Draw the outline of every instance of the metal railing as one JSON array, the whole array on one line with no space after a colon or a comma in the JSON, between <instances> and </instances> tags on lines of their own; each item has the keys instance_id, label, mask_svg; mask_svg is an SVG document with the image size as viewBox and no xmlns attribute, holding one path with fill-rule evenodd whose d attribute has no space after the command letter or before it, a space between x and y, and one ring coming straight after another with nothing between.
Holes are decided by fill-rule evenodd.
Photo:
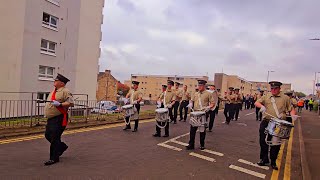
<instances>
[{"instance_id":1,"label":"metal railing","mask_svg":"<svg viewBox=\"0 0 320 180\"><path fill-rule=\"evenodd\" d=\"M39 94L36 92L0 92L0 129L6 128L17 127L27 127L42 126L47 124L47 120L44 116L45 109L45 105L46 101L37 99ZM70 107L68 112L69 118L69 123L89 123L95 121L104 121L111 122L123 120L123 114L119 112L120 107L125 104L121 101L114 102L118 109L112 110L101 106L101 103L99 103L95 100L88 100L88 94L73 94L75 101L74 107ZM151 118L155 116L154 110L149 110L145 111L143 107L140 115L140 119ZM146 106L150 105L155 104L155 102L146 101Z\"/></svg>"},{"instance_id":2,"label":"metal railing","mask_svg":"<svg viewBox=\"0 0 320 180\"><path fill-rule=\"evenodd\" d=\"M0 100L0 128L13 127L29 127L45 125L47 120L44 116L45 107L45 103L43 101L35 100ZM90 121L108 121L112 122L116 121L123 120L123 114L119 112L119 107L122 105L117 105L118 108L115 110L110 110L99 107L98 102L94 100L75 100L75 106L70 108L68 112L69 116L69 123L87 123ZM154 111L148 110L150 111L142 111L140 117L143 118L154 117Z\"/></svg>"}]
</instances>

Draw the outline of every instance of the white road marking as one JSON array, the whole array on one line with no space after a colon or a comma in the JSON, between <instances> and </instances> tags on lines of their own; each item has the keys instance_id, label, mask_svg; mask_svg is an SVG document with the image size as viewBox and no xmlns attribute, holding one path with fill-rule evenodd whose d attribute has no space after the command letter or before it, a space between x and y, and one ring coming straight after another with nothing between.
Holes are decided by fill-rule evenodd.
<instances>
[{"instance_id":1,"label":"white road marking","mask_svg":"<svg viewBox=\"0 0 320 180\"><path fill-rule=\"evenodd\" d=\"M181 135L170 139L162 143L166 143L174 141L182 137L189 135L189 133L188 133Z\"/></svg>"},{"instance_id":2,"label":"white road marking","mask_svg":"<svg viewBox=\"0 0 320 180\"><path fill-rule=\"evenodd\" d=\"M237 161L248 165L249 165L259 168L266 170L269 170L269 167L265 166L260 166L254 163L241 159L240 159Z\"/></svg>"},{"instance_id":3,"label":"white road marking","mask_svg":"<svg viewBox=\"0 0 320 180\"><path fill-rule=\"evenodd\" d=\"M216 160L212 158L199 154L192 152L188 154L191 156L192 156L205 160L212 162L216 162Z\"/></svg>"},{"instance_id":4,"label":"white road marking","mask_svg":"<svg viewBox=\"0 0 320 180\"><path fill-rule=\"evenodd\" d=\"M247 126L247 124L243 123L236 123L239 125L243 126Z\"/></svg>"},{"instance_id":5,"label":"white road marking","mask_svg":"<svg viewBox=\"0 0 320 180\"><path fill-rule=\"evenodd\" d=\"M250 170L237 166L233 165L230 165L229 168L245 173L259 178L264 179L265 179L266 175L261 173L260 173Z\"/></svg>"},{"instance_id":6,"label":"white road marking","mask_svg":"<svg viewBox=\"0 0 320 180\"><path fill-rule=\"evenodd\" d=\"M188 146L190 144L182 142L181 141L173 140L170 142L174 143L184 146Z\"/></svg>"},{"instance_id":7,"label":"white road marking","mask_svg":"<svg viewBox=\"0 0 320 180\"><path fill-rule=\"evenodd\" d=\"M206 152L214 155L221 156L221 157L225 155L224 154L219 152L214 151L206 149L202 150L202 152Z\"/></svg>"},{"instance_id":8,"label":"white road marking","mask_svg":"<svg viewBox=\"0 0 320 180\"><path fill-rule=\"evenodd\" d=\"M158 145L169 149L177 151L181 151L183 149L179 148L172 146L162 143L159 143Z\"/></svg>"},{"instance_id":9,"label":"white road marking","mask_svg":"<svg viewBox=\"0 0 320 180\"><path fill-rule=\"evenodd\" d=\"M254 114L256 112L252 112L247 114L244 116L248 116Z\"/></svg>"}]
</instances>

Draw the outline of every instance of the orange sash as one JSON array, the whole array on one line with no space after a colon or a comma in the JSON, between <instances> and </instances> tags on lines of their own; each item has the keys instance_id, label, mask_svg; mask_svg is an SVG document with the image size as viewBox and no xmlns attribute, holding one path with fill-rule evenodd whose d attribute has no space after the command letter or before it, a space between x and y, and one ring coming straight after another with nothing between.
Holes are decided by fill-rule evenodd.
<instances>
[{"instance_id":1,"label":"orange sash","mask_svg":"<svg viewBox=\"0 0 320 180\"><path fill-rule=\"evenodd\" d=\"M63 114L64 118L63 116L62 126L65 126L63 127L67 126L67 111L61 106L57 106L59 107L55 107ZM58 90L55 89L52 94L51 101L52 101L56 100L56 96L55 98L56 92Z\"/></svg>"}]
</instances>

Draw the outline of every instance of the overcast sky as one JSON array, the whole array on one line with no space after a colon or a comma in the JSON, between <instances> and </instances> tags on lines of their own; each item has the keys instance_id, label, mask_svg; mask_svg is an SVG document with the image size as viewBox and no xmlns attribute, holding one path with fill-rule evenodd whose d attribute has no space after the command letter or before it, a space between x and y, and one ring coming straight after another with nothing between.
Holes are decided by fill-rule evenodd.
<instances>
[{"instance_id":1,"label":"overcast sky","mask_svg":"<svg viewBox=\"0 0 320 180\"><path fill-rule=\"evenodd\" d=\"M210 80L213 80L214 73L219 72L235 75L254 81L266 81L268 69L276 72L270 73L270 80L277 80L288 83L292 83L293 89L307 93L312 93L312 86L314 79L314 73L320 71L320 41L310 41L309 38L320 38L320 0L271 0L267 1L247 0L106 0L104 11L104 22L102 26L103 36L101 46L100 71L110 69L113 75L121 81L129 79L131 74L192 75L208 75Z\"/></svg>"}]
</instances>

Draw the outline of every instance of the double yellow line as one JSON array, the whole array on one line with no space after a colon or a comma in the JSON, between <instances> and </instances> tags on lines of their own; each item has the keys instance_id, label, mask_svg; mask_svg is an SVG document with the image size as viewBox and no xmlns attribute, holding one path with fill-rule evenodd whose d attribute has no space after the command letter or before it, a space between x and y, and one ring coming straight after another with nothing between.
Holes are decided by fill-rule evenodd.
<instances>
[{"instance_id":1,"label":"double yellow line","mask_svg":"<svg viewBox=\"0 0 320 180\"><path fill-rule=\"evenodd\" d=\"M291 163L292 151L293 135L294 129L293 127L290 133L290 136L287 147L286 160L284 170L284 180L290 180L291 178ZM272 177L271 175L271 180L278 180L282 162L284 150L285 142L283 145L282 143L280 150L279 157L277 160L277 162L279 170L273 170Z\"/></svg>"},{"instance_id":2,"label":"double yellow line","mask_svg":"<svg viewBox=\"0 0 320 180\"><path fill-rule=\"evenodd\" d=\"M63 134L65 135L79 133L92 131L106 129L118 127L123 126L122 122L117 124L113 124L100 126L89 128L85 128L70 130L66 130ZM32 140L44 138L44 135L33 135L31 136L27 136L18 138L14 138L5 140L0 140L0 145L3 144L5 144L19 142ZM152 119L150 120L144 120L139 123L144 123L153 122L156 120Z\"/></svg>"}]
</instances>

